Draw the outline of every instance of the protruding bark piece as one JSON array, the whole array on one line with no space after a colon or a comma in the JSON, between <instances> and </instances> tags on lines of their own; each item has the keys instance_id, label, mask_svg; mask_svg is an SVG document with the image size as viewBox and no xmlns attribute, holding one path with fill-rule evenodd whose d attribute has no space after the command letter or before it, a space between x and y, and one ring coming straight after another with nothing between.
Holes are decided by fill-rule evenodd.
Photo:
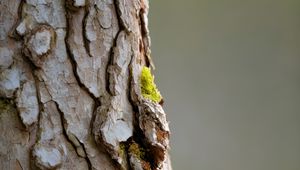
<instances>
[{"instance_id":1,"label":"protruding bark piece","mask_svg":"<svg viewBox=\"0 0 300 170\"><path fill-rule=\"evenodd\" d=\"M169 128L165 113L160 105L151 101L147 100L143 100L143 102L139 107L140 112L139 121L139 125L143 132L146 138L145 137L145 142L150 144L151 151L153 156L154 164L155 162L155 167L162 167L163 163L167 157L167 155L169 147Z\"/></svg>"},{"instance_id":2,"label":"protruding bark piece","mask_svg":"<svg viewBox=\"0 0 300 170\"><path fill-rule=\"evenodd\" d=\"M12 65L13 61L13 56L12 58L13 52L11 50L5 47L0 47L0 71L6 69L10 66Z\"/></svg>"},{"instance_id":3,"label":"protruding bark piece","mask_svg":"<svg viewBox=\"0 0 300 170\"><path fill-rule=\"evenodd\" d=\"M26 25L26 21L25 20L23 21L17 26L16 31L20 36L24 36L27 30Z\"/></svg>"},{"instance_id":4,"label":"protruding bark piece","mask_svg":"<svg viewBox=\"0 0 300 170\"><path fill-rule=\"evenodd\" d=\"M33 155L35 159L35 162L36 166L43 170L50 169L55 169L59 167L62 163L64 154L58 149L52 146L46 146L39 144L37 146L36 144L33 150Z\"/></svg>"},{"instance_id":5,"label":"protruding bark piece","mask_svg":"<svg viewBox=\"0 0 300 170\"><path fill-rule=\"evenodd\" d=\"M65 5L67 8L68 9L74 11L76 11L83 8L84 6L85 8L85 6L88 1L89 0L65 0Z\"/></svg>"},{"instance_id":6,"label":"protruding bark piece","mask_svg":"<svg viewBox=\"0 0 300 170\"><path fill-rule=\"evenodd\" d=\"M81 7L85 6L86 2L86 0L71 0L73 1L73 5L76 7Z\"/></svg>"},{"instance_id":7,"label":"protruding bark piece","mask_svg":"<svg viewBox=\"0 0 300 170\"><path fill-rule=\"evenodd\" d=\"M138 117L139 126L145 138L143 141L145 145L149 147L151 151L150 157L154 161L152 166L157 169L166 169L165 163L169 158L168 154L169 144L169 126L166 120L166 115L161 106L157 103L143 97L141 90L141 83L140 81L142 69L143 67L139 65L139 54L135 54L132 61L130 68L131 77L131 98L138 108L139 112Z\"/></svg>"},{"instance_id":8,"label":"protruding bark piece","mask_svg":"<svg viewBox=\"0 0 300 170\"><path fill-rule=\"evenodd\" d=\"M6 69L0 72L0 97L11 98L12 98L16 89L20 87L20 71L15 65L11 67L13 68L7 69Z\"/></svg>"},{"instance_id":9,"label":"protruding bark piece","mask_svg":"<svg viewBox=\"0 0 300 170\"><path fill-rule=\"evenodd\" d=\"M34 29L32 33L25 38L25 53L30 59L37 67L42 67L45 59L50 52L53 47L54 47L55 43L55 36L56 38L55 32L51 27L43 25L40 25Z\"/></svg>"},{"instance_id":10,"label":"protruding bark piece","mask_svg":"<svg viewBox=\"0 0 300 170\"><path fill-rule=\"evenodd\" d=\"M40 120L38 134L38 140L36 146L33 148L38 149L42 146L46 148L46 149L50 147L50 149L59 151L61 159L56 161L58 163L54 166L58 166L62 169L71 169L75 167L79 169L88 169L88 165L84 158L79 158L71 143L68 142L66 136L64 135L61 116L54 101L49 101L43 105L44 107L42 112L40 114ZM48 163L42 163L40 159L36 154L35 164L38 164L38 167L45 166L43 165ZM39 83L39 87L42 87L44 85Z\"/></svg>"},{"instance_id":11,"label":"protruding bark piece","mask_svg":"<svg viewBox=\"0 0 300 170\"><path fill-rule=\"evenodd\" d=\"M39 106L37 98L37 94L36 90L35 85L33 82L25 82L22 86L18 91L16 97L16 104L22 121L25 126L28 127L34 123L38 121L39 110Z\"/></svg>"}]
</instances>

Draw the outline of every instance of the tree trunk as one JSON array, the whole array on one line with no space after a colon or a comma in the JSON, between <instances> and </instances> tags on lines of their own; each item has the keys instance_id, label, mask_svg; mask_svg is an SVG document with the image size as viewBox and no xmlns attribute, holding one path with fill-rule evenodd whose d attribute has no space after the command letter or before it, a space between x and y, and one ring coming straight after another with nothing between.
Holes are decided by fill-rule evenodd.
<instances>
[{"instance_id":1,"label":"tree trunk","mask_svg":"<svg viewBox=\"0 0 300 170\"><path fill-rule=\"evenodd\" d=\"M169 145L169 129L165 114L161 105L161 98L153 82L153 78L149 72L149 67L153 66L150 55L150 41L147 18L148 10L148 0L25 0L1 0L0 6L0 169L6 170L48 169L77 169L81 170L90 169L167 169L171 169L168 153Z\"/></svg>"}]
</instances>

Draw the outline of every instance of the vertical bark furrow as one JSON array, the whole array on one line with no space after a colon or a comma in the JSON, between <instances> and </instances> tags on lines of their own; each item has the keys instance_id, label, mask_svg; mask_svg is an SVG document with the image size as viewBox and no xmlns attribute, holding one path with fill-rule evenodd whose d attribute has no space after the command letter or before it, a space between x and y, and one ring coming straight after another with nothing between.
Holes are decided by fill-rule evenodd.
<instances>
[{"instance_id":1,"label":"vertical bark furrow","mask_svg":"<svg viewBox=\"0 0 300 170\"><path fill-rule=\"evenodd\" d=\"M136 0L115 0L118 13L120 20L120 22L127 33L128 32L138 33L139 28L138 17L138 12L140 8L140 1Z\"/></svg>"},{"instance_id":2,"label":"vertical bark furrow","mask_svg":"<svg viewBox=\"0 0 300 170\"><path fill-rule=\"evenodd\" d=\"M90 1L86 9L88 11L87 14L83 8L73 11L69 10L68 14L68 18L69 30L67 38L67 44L68 44L70 53L76 64L76 72L79 78L80 82L97 98L106 95L106 88L105 79L106 67L108 63L110 51L113 45L113 41L115 37L118 30L117 26L112 27L112 23L113 24L117 22L113 4L109 2L95 1ZM106 21L105 28L101 27L97 18L99 17L98 15L102 16L103 21Z\"/></svg>"},{"instance_id":3,"label":"vertical bark furrow","mask_svg":"<svg viewBox=\"0 0 300 170\"><path fill-rule=\"evenodd\" d=\"M141 25L140 30L142 37L142 45L144 49L144 53L146 58L146 64L151 66L154 70L155 67L151 57L151 50L150 48L151 44L151 40L149 32L148 23L148 18L149 4L148 0L142 0L141 3L141 8L139 12L140 23Z\"/></svg>"},{"instance_id":4,"label":"vertical bark furrow","mask_svg":"<svg viewBox=\"0 0 300 170\"><path fill-rule=\"evenodd\" d=\"M82 42L80 38L82 37L80 33L81 32L80 28L81 28L80 22L83 18L84 14L84 10L83 9L79 9L75 11L67 11L66 15L67 21L67 32L65 40L66 47L67 53L70 59L70 61L72 65L74 75L80 87L86 91L94 100L95 101L99 95L96 85L93 85L93 80L85 77L88 77L82 74L85 73L89 68L90 64L86 64L85 60L87 55L86 51L83 47ZM91 67L89 71L90 72L94 71Z\"/></svg>"},{"instance_id":5,"label":"vertical bark furrow","mask_svg":"<svg viewBox=\"0 0 300 170\"><path fill-rule=\"evenodd\" d=\"M68 11L68 34L66 43L69 48L68 50L75 66L76 70L74 70L76 77L77 75L78 80L83 87L88 89L90 93L93 93L95 104L93 111L93 113L98 106L99 98L103 98L107 95L106 88L105 72L109 57L109 52L112 47L114 36L115 36L117 27L113 27L104 29L97 25L96 17L95 17L97 9L95 6L99 3L103 3L100 5L106 5L105 7L106 11L99 11L101 12L112 13L109 15L114 15L111 3L90 1L86 7L86 9L78 9L75 11ZM83 147L84 151L87 153L87 157L90 163L90 168L95 169L101 169L105 167L112 169L113 167L110 161L104 156L97 156L100 155L106 155L98 149L96 150L92 148L97 148L93 137L89 135L88 141L88 145L79 142ZM90 130L92 127L91 125L94 121L94 116L93 114L90 123ZM84 10L89 11L87 14ZM94 32L93 34L86 34Z\"/></svg>"},{"instance_id":6,"label":"vertical bark furrow","mask_svg":"<svg viewBox=\"0 0 300 170\"><path fill-rule=\"evenodd\" d=\"M82 20L80 15L79 22L80 20L82 21L81 25L77 25L80 26L81 26L82 39L83 39L82 41L86 52L89 57L92 57L90 50L90 46L89 39L85 36L87 36L86 31L85 27L86 28L87 19L89 15L89 6L85 7L84 10L83 18Z\"/></svg>"},{"instance_id":7,"label":"vertical bark furrow","mask_svg":"<svg viewBox=\"0 0 300 170\"><path fill-rule=\"evenodd\" d=\"M109 82L109 87L112 94L109 99L107 103L103 103L101 107L97 110L96 117L94 124L94 134L99 141L105 144L107 150L114 159L125 169L127 166L126 158L122 153L122 149L120 145L121 142L126 142L133 134L133 127L132 123L133 111L127 95L128 90L128 66L130 62L131 58L131 48L130 44L131 40L131 36L126 35L125 31L121 31L118 35L116 46L113 50L113 57L111 63L108 68Z\"/></svg>"}]
</instances>

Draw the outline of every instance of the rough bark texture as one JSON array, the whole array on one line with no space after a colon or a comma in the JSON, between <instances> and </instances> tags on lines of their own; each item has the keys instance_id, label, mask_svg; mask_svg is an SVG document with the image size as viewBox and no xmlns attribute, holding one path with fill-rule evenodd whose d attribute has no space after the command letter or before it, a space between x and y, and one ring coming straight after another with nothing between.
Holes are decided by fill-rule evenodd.
<instances>
[{"instance_id":1,"label":"rough bark texture","mask_svg":"<svg viewBox=\"0 0 300 170\"><path fill-rule=\"evenodd\" d=\"M142 68L153 66L150 55L150 41L147 17L149 5L147 0L9 0L1 0L0 6L0 169L6 170L15 169L93 169L97 170L112 169L171 169L168 153L169 145L169 129L165 114L160 104L143 97L141 90L140 76Z\"/></svg>"}]
</instances>

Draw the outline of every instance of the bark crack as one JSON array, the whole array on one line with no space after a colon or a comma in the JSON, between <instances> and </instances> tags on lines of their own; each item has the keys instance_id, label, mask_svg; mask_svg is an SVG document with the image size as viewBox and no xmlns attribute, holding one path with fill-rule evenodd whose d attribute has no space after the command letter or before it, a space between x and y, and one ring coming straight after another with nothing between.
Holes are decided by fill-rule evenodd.
<instances>
[{"instance_id":1,"label":"bark crack","mask_svg":"<svg viewBox=\"0 0 300 170\"><path fill-rule=\"evenodd\" d=\"M86 30L87 18L89 14L88 7L87 5L84 9L84 16L82 22L82 31L83 43L87 53L89 57L93 57L92 56L90 52L90 42L87 37L86 34L87 31Z\"/></svg>"},{"instance_id":2,"label":"bark crack","mask_svg":"<svg viewBox=\"0 0 300 170\"><path fill-rule=\"evenodd\" d=\"M72 54L70 46L67 40L67 39L69 35L69 22L67 22L66 29L65 43L66 47L67 55L69 56L73 71L74 75L79 86L93 99L96 104L98 100L97 98L94 94L89 91L89 90L81 81L77 71L78 67L77 63L74 58L73 54ZM66 13L66 17L69 21L69 16L67 15L71 15L67 12Z\"/></svg>"},{"instance_id":3,"label":"bark crack","mask_svg":"<svg viewBox=\"0 0 300 170\"><path fill-rule=\"evenodd\" d=\"M113 0L117 16L118 22L118 24L120 28L120 30L126 30L124 31L129 32L129 30L127 29L125 24L121 17L121 11L118 0Z\"/></svg>"},{"instance_id":4,"label":"bark crack","mask_svg":"<svg viewBox=\"0 0 300 170\"><path fill-rule=\"evenodd\" d=\"M25 1L21 0L20 4L19 4L17 13L18 15L16 16L18 16L16 24L13 26L12 30L9 35L11 37L16 39L17 40L22 40L22 39L18 33L17 33L16 29L17 27L20 23L22 18L22 14L23 6L25 3Z\"/></svg>"},{"instance_id":5,"label":"bark crack","mask_svg":"<svg viewBox=\"0 0 300 170\"><path fill-rule=\"evenodd\" d=\"M78 148L74 143L69 137L69 136L66 131L65 124L66 120L65 120L63 111L60 109L59 105L56 101L52 100L55 104L57 109L60 114L60 117L62 126L62 130L63 134L67 140L73 147L76 152L78 157L82 157L82 156L78 154L77 149L78 151ZM86 156L84 157L83 157L86 161L88 165L89 169L90 170L92 170L91 162L88 157L86 151L84 147L84 144L83 144L79 141L75 135L74 136L81 146Z\"/></svg>"},{"instance_id":6,"label":"bark crack","mask_svg":"<svg viewBox=\"0 0 300 170\"><path fill-rule=\"evenodd\" d=\"M117 46L117 40L120 34L120 33L124 30L120 29L119 30L116 35L116 36L113 41L113 44L110 50L108 63L107 63L106 67L105 71L106 70L105 78L106 82L106 87L107 93L108 91L110 95L113 96L113 92L111 90L109 86L110 86L110 82L109 78L110 80L109 76L110 78L109 68L112 64L113 60L114 50Z\"/></svg>"}]
</instances>

